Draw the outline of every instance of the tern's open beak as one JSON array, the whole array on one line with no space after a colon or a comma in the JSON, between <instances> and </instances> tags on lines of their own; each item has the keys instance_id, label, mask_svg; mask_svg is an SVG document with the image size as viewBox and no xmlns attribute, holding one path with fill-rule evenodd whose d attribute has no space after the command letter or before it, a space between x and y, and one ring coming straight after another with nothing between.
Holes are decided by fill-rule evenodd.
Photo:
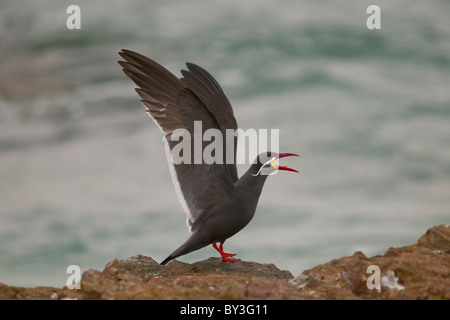
<instances>
[{"instance_id":1,"label":"tern's open beak","mask_svg":"<svg viewBox=\"0 0 450 320\"><path fill-rule=\"evenodd\" d=\"M270 163L272 167L276 168L274 169L289 171L295 172L299 173L300 172L296 170L288 167L286 166L278 166L274 164L274 160L275 162L278 158L279 159L290 156L299 156L299 155L291 153L279 153L277 157Z\"/></svg>"}]
</instances>

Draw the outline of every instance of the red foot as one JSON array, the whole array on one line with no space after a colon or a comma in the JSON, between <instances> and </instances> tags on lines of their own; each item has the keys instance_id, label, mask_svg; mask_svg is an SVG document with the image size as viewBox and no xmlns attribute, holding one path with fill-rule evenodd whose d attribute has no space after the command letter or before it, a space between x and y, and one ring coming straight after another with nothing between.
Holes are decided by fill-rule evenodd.
<instances>
[{"instance_id":1,"label":"red foot","mask_svg":"<svg viewBox=\"0 0 450 320\"><path fill-rule=\"evenodd\" d=\"M225 262L234 262L239 261L239 259L231 258L231 257L235 256L235 254L227 253L223 251L223 243L220 243L220 244L219 248L216 243L213 243L213 247L220 253L222 257L222 261Z\"/></svg>"},{"instance_id":2,"label":"red foot","mask_svg":"<svg viewBox=\"0 0 450 320\"><path fill-rule=\"evenodd\" d=\"M236 255L236 254L222 252L222 257L232 257Z\"/></svg>"},{"instance_id":3,"label":"red foot","mask_svg":"<svg viewBox=\"0 0 450 320\"><path fill-rule=\"evenodd\" d=\"M229 262L233 263L237 261L239 261L239 259L226 257L222 256L222 261L225 262Z\"/></svg>"}]
</instances>

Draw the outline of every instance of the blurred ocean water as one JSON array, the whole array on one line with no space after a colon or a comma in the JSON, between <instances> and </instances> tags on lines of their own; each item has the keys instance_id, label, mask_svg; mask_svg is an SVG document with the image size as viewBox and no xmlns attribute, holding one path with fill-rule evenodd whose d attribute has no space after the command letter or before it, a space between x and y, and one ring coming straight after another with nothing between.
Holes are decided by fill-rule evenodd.
<instances>
[{"instance_id":1,"label":"blurred ocean water","mask_svg":"<svg viewBox=\"0 0 450 320\"><path fill-rule=\"evenodd\" d=\"M172 185L159 130L147 116L130 80L122 74L117 53L122 48L137 51L154 59L179 76L187 61L201 65L215 76L232 103L240 128L280 129L280 151L299 153L301 158L282 161L302 173L298 175L281 172L267 180L254 220L244 230L227 241L226 248L242 259L272 263L297 275L304 270L359 250L368 255L381 254L390 247L411 244L430 226L450 222L450 3L444 0L418 1L255 1L143 1L76 1L81 9L81 30L67 30L66 25L68 1L44 0L3 0L0 8L0 283L23 286L65 286L68 265L77 264L84 271L90 268L102 269L108 261L141 253L161 261L188 237L185 218ZM381 6L381 30L368 30L366 9L371 3ZM211 247L179 258L189 263L217 254ZM247 169L239 165L240 175Z\"/></svg>"}]
</instances>

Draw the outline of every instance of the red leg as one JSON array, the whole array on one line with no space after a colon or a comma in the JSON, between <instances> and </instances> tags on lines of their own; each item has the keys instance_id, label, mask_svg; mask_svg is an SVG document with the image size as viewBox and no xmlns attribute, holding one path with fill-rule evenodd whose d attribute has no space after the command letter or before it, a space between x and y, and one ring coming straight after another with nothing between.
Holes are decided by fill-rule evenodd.
<instances>
[{"instance_id":1,"label":"red leg","mask_svg":"<svg viewBox=\"0 0 450 320\"><path fill-rule=\"evenodd\" d=\"M219 248L222 253L222 256L231 257L235 256L236 254L229 253L225 253L223 250L223 242L221 242Z\"/></svg>"},{"instance_id":2,"label":"red leg","mask_svg":"<svg viewBox=\"0 0 450 320\"><path fill-rule=\"evenodd\" d=\"M238 259L232 258L230 258L236 254L232 254L223 252L223 243L220 244L220 248L219 246L218 248L216 243L213 243L213 247L220 253L222 257L222 261L227 262L235 262L240 260Z\"/></svg>"}]
</instances>

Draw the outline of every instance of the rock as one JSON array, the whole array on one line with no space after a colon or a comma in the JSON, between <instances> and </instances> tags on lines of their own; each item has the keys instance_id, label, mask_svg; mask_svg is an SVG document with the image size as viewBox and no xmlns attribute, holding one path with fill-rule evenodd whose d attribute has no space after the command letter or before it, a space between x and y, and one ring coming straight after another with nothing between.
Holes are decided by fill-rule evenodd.
<instances>
[{"instance_id":1,"label":"rock","mask_svg":"<svg viewBox=\"0 0 450 320\"><path fill-rule=\"evenodd\" d=\"M141 276L145 280L158 276L171 277L188 274L246 274L261 277L277 278L290 280L294 276L288 271L279 270L274 264L262 264L254 262L240 261L233 263L223 263L219 257L212 257L208 259L191 264L180 262L176 260L171 261L167 266L161 265L151 258L141 255L137 255L132 257L121 260L115 259L107 264L103 272L108 274L129 273Z\"/></svg>"},{"instance_id":2,"label":"rock","mask_svg":"<svg viewBox=\"0 0 450 320\"><path fill-rule=\"evenodd\" d=\"M161 266L152 258L141 255L137 255L124 259L115 259L107 264L103 271L90 269L82 274L81 290L63 288L40 287L32 288L11 287L0 283L0 299L36 300L41 299L51 300L66 299L220 299L376 299L450 299L450 228L447 224L430 228L414 245L397 248L390 248L383 254L368 258L361 252L356 252L351 256L339 258L305 271L295 279L289 271L279 270L275 265L243 261L232 263L224 263L218 258L211 258L190 264L174 260L166 266ZM367 280L375 273L367 271L369 266L377 266L380 272L379 277L380 289L368 289Z\"/></svg>"},{"instance_id":3,"label":"rock","mask_svg":"<svg viewBox=\"0 0 450 320\"><path fill-rule=\"evenodd\" d=\"M355 252L352 256L340 258L306 271L292 281L300 292L302 297L308 299L450 299L450 227L446 225L439 225L431 228L419 239L417 243L409 246L397 248L390 248L383 254L368 258L362 252ZM367 268L372 265L378 266L380 270L380 290L368 288L367 281L374 271L367 273Z\"/></svg>"},{"instance_id":4,"label":"rock","mask_svg":"<svg viewBox=\"0 0 450 320\"><path fill-rule=\"evenodd\" d=\"M0 283L0 300L50 300L57 294L62 290L60 289L49 287L23 288L25 287L11 287L4 284Z\"/></svg>"},{"instance_id":5,"label":"rock","mask_svg":"<svg viewBox=\"0 0 450 320\"><path fill-rule=\"evenodd\" d=\"M108 263L103 271L89 270L84 273L81 280L81 290L69 290L65 288L59 296L80 299L283 299L291 296L296 297L296 290L287 280L294 278L290 272L280 270L271 264L261 264L254 262L246 262L240 261L233 264L224 263L218 258L212 258L191 264L184 263L174 260L166 266L162 266L152 259L142 255L137 255L132 257L120 260L116 259Z\"/></svg>"},{"instance_id":6,"label":"rock","mask_svg":"<svg viewBox=\"0 0 450 320\"><path fill-rule=\"evenodd\" d=\"M446 253L450 253L450 225L439 225L441 226L434 227L427 230L426 234L419 238L418 243L417 241L418 246L428 248L434 250L438 250L442 251Z\"/></svg>"},{"instance_id":7,"label":"rock","mask_svg":"<svg viewBox=\"0 0 450 320\"><path fill-rule=\"evenodd\" d=\"M81 290L65 290L64 294L72 298L83 299L247 299L261 299L266 298L279 299L289 295L295 295L295 288L285 281L294 278L290 272L280 270L271 264L261 264L254 262L246 262L240 261L233 264L224 263L218 258L212 258L191 264L184 263L174 260L166 266L161 266L154 259L141 255L137 255L132 257L120 260L116 259L108 263L103 271L89 270L82 274Z\"/></svg>"}]
</instances>

